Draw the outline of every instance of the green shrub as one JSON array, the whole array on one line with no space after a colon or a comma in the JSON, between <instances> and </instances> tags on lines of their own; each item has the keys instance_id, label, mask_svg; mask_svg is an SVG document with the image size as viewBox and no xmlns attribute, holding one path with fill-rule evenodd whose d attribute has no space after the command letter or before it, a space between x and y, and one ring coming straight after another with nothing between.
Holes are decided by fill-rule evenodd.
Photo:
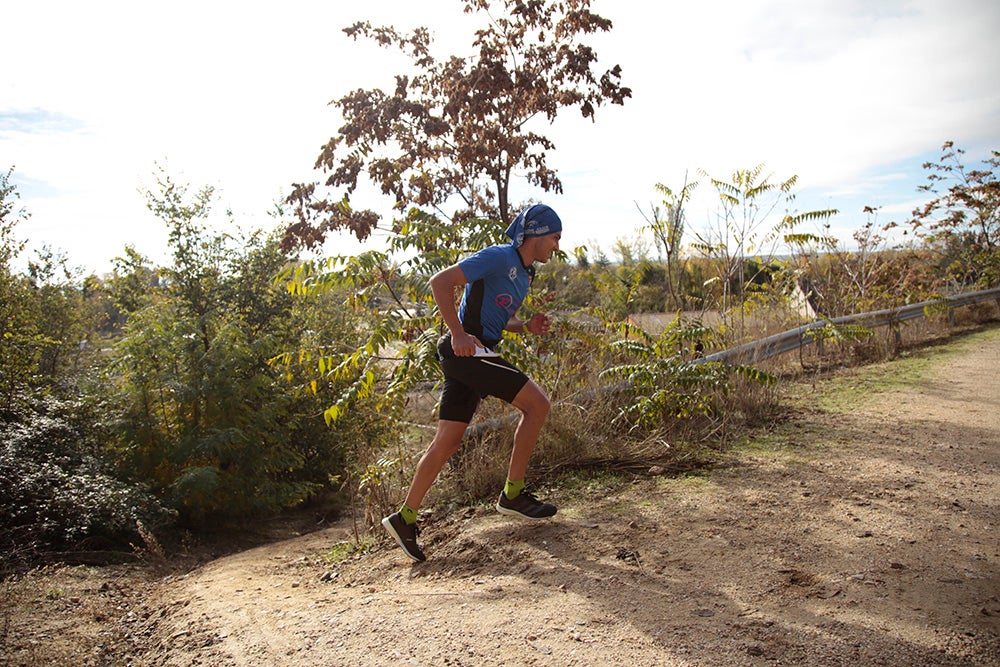
<instances>
[{"instance_id":1,"label":"green shrub","mask_svg":"<svg viewBox=\"0 0 1000 667\"><path fill-rule=\"evenodd\" d=\"M29 562L41 553L88 546L92 548L126 545L137 537L137 520L154 527L170 516L143 485L121 480L99 456L100 448L94 437L94 431L80 428L71 421L71 414L80 410L80 405L42 396L18 406L10 406L0 413L0 514L5 518L0 530L0 554L9 566Z\"/></svg>"}]
</instances>

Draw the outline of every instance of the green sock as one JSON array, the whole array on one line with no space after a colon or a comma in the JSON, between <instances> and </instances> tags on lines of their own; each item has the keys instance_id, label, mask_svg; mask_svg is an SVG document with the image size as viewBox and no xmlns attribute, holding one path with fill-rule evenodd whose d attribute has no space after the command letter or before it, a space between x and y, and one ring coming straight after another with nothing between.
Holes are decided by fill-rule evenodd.
<instances>
[{"instance_id":1,"label":"green sock","mask_svg":"<svg viewBox=\"0 0 1000 667\"><path fill-rule=\"evenodd\" d=\"M401 507L399 511L403 519L406 524L411 525L415 523L417 519L417 511L404 504Z\"/></svg>"},{"instance_id":2,"label":"green sock","mask_svg":"<svg viewBox=\"0 0 1000 667\"><path fill-rule=\"evenodd\" d=\"M525 487L525 484L523 480L514 482L508 479L505 484L504 491L507 498L511 500L518 496Z\"/></svg>"}]
</instances>

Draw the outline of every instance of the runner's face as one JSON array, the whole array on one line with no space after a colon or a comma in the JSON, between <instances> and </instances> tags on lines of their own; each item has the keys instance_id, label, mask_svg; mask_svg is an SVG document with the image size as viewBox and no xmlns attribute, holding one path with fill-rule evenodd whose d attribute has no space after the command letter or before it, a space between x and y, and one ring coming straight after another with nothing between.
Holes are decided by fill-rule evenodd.
<instances>
[{"instance_id":1,"label":"runner's face","mask_svg":"<svg viewBox=\"0 0 1000 667\"><path fill-rule=\"evenodd\" d=\"M553 253L559 249L559 242L561 238L561 232L557 232L552 234L536 237L535 250L535 260L544 263L550 259Z\"/></svg>"}]
</instances>

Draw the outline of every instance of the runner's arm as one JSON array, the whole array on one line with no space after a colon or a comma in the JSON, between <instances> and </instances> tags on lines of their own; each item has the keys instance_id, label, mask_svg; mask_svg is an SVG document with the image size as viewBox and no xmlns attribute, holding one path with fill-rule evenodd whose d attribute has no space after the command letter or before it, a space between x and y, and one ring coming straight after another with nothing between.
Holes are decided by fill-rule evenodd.
<instances>
[{"instance_id":1,"label":"runner's arm","mask_svg":"<svg viewBox=\"0 0 1000 667\"><path fill-rule=\"evenodd\" d=\"M452 335L452 346L456 356L473 356L477 345L481 347L482 343L474 336L466 333L459 318L455 302L455 289L463 286L468 282L460 266L456 264L435 274L430 280L430 285L434 299L443 320Z\"/></svg>"},{"instance_id":2,"label":"runner's arm","mask_svg":"<svg viewBox=\"0 0 1000 667\"><path fill-rule=\"evenodd\" d=\"M543 335L548 333L551 322L551 318L547 315L543 313L536 313L528 320L526 321L513 316L506 324L505 329L514 333L520 333L529 332L538 335Z\"/></svg>"}]
</instances>

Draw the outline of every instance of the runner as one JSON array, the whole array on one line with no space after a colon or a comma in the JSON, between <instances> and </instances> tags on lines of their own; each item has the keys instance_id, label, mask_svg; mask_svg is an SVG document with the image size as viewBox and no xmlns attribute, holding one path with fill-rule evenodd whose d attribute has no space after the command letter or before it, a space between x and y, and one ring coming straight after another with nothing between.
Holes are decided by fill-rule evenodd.
<instances>
[{"instance_id":1,"label":"runner","mask_svg":"<svg viewBox=\"0 0 1000 667\"><path fill-rule=\"evenodd\" d=\"M522 413L515 435L506 484L495 505L500 513L531 519L542 519L556 515L557 507L538 500L524 488L528 462L550 409L549 399L536 383L493 351L500 341L504 330L542 335L549 331L550 319L538 312L525 322L516 317L534 276L534 262L546 263L559 248L562 226L560 218L549 206L538 204L523 210L505 232L512 242L487 248L434 275L430 280L433 296L448 331L438 342L438 356L445 376L436 435L419 462L406 499L399 511L383 519L382 524L411 559L420 562L427 559L418 544L417 513L426 493L449 458L459 449L465 432L482 397L495 396L513 405ZM455 310L454 289L465 286L459 309Z\"/></svg>"}]
</instances>

